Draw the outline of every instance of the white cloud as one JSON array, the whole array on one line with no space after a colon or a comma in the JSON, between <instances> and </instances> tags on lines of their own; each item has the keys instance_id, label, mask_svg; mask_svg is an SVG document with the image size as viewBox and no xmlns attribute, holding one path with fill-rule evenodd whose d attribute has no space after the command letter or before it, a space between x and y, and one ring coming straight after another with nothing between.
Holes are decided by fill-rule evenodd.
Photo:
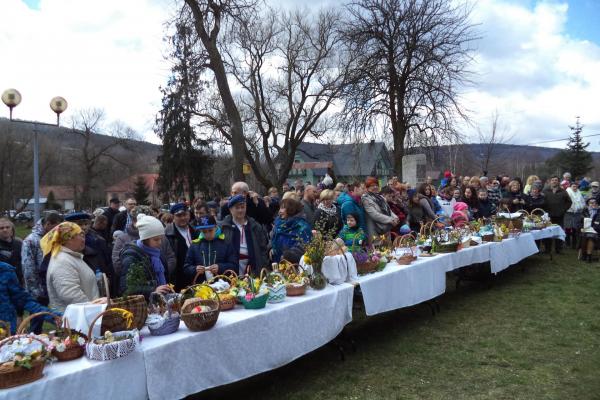
<instances>
[{"instance_id":1,"label":"white cloud","mask_svg":"<svg viewBox=\"0 0 600 400\"><path fill-rule=\"evenodd\" d=\"M169 16L168 2L148 0L106 0L101 2L76 0L41 0L38 10L32 10L19 0L3 0L0 4L0 46L4 59L0 66L0 90L10 87L18 88L23 97L23 102L14 112L17 118L53 121L54 116L48 107L49 99L59 94L67 99L69 107L62 120L67 121L71 113L77 109L92 107L104 107L110 120L119 119L124 121L149 139L153 137L152 128L154 116L160 105L159 85L164 84L169 67L163 58L163 24Z\"/></svg>"},{"instance_id":2,"label":"white cloud","mask_svg":"<svg viewBox=\"0 0 600 400\"><path fill-rule=\"evenodd\" d=\"M482 0L478 4L473 15L475 21L481 23L483 38L479 44L477 59L478 85L465 95L465 105L473 111L474 121L485 127L491 113L496 109L515 135L514 142L522 144L567 137L569 132L568 125L574 124L576 116L581 116L585 125L584 134L600 133L600 116L596 110L600 100L600 78L597 73L600 68L600 48L597 43L571 38L566 30L568 4L539 2L532 10L501 0ZM599 151L598 140L591 138L592 148ZM565 142L543 144L547 146L563 147Z\"/></svg>"},{"instance_id":3,"label":"white cloud","mask_svg":"<svg viewBox=\"0 0 600 400\"><path fill-rule=\"evenodd\" d=\"M39 10L31 10L20 0L1 0L0 5L0 47L3 53L0 68L0 90L11 87L19 89L24 97L23 102L14 112L17 117L51 122L54 118L47 105L52 96L61 95L69 101L69 108L64 117L65 122L70 113L79 108L102 107L107 111L108 118L123 120L150 140L157 141L152 131L155 114L160 107L161 96L158 87L165 84L170 65L164 59L163 25L173 11L174 0L106 0L101 2L86 0L40 0ZM597 43L571 38L566 30L568 2L539 2L532 10L510 0L478 0L472 18L481 24L483 38L478 45L476 71L478 84L463 95L466 107L473 111L473 120L484 125L495 108L515 135L515 142L526 143L568 136L568 124L573 124L575 116L580 115L588 133L600 133L600 114L596 112L600 99L600 48ZM308 0L301 4L312 8L340 3L332 0ZM296 1L286 0L282 3L289 7L298 6ZM597 140L592 140L594 150L600 150ZM0 115L6 116L9 112L2 110Z\"/></svg>"}]
</instances>

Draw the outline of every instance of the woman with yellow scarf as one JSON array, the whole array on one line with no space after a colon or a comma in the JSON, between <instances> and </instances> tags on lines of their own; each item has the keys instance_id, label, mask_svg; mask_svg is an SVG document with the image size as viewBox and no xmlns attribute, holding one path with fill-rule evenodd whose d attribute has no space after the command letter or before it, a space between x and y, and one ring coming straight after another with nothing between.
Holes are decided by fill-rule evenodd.
<instances>
[{"instance_id":1,"label":"woman with yellow scarf","mask_svg":"<svg viewBox=\"0 0 600 400\"><path fill-rule=\"evenodd\" d=\"M54 228L42 238L40 244L44 255L51 254L50 260L46 276L50 307L63 311L69 304L89 302L99 299L99 291L94 273L83 260L83 251L85 247L85 234L78 225L70 222L63 222Z\"/></svg>"}]
</instances>

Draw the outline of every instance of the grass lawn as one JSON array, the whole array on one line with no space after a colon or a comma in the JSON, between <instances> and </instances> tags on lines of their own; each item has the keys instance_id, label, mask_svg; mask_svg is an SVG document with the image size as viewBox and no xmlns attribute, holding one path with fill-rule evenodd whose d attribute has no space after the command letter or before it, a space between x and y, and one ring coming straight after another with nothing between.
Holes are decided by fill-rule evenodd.
<instances>
[{"instance_id":1,"label":"grass lawn","mask_svg":"<svg viewBox=\"0 0 600 400\"><path fill-rule=\"evenodd\" d=\"M456 292L453 279L449 277L447 293L440 298L441 312L435 316L423 305L366 318L361 311L355 311L354 320L346 329L359 345L356 353L347 352L346 362L341 362L335 350L329 346L325 346L281 368L238 383L204 392L195 397L205 399L241 398L246 399L536 399L600 399L600 313L597 306L600 293L600 263L588 264L577 261L575 251L570 251L551 260L546 256L533 256L499 275L491 289L479 283L464 283ZM210 365L202 368L205 373L210 373ZM291 332L289 340L295 340Z\"/></svg>"}]
</instances>

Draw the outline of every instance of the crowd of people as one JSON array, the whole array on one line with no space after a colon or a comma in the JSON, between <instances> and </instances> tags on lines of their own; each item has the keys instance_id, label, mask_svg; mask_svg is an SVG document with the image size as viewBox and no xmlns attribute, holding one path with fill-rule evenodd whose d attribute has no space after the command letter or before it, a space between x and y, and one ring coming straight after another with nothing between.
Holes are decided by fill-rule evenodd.
<instances>
[{"instance_id":1,"label":"crowd of people","mask_svg":"<svg viewBox=\"0 0 600 400\"><path fill-rule=\"evenodd\" d=\"M582 248L582 258L590 260L595 244L596 231L600 231L600 184L587 178L575 180L567 173L561 178L553 176L544 181L532 174L524 183L518 178L456 176L447 170L438 187L430 179L414 188L392 176L384 185L374 176L360 182L336 183L328 176L317 186L297 180L292 186L286 182L281 189L272 187L264 197L251 190L245 182L235 182L227 199L199 200L189 203L183 200L170 206L168 211L140 205L132 197L122 204L118 198L111 199L108 206L90 213L48 214L34 226L30 234L22 241L15 237L14 225L9 219L0 217L0 319L10 322L14 333L18 313L46 310L61 313L69 304L85 302L105 302L107 296L142 294L147 297L153 292L166 293L183 289L194 282L201 282L230 270L238 274L259 274L259 270L283 259L298 263L304 248L316 232L331 239L340 238L348 247L364 246L375 236L387 234L398 235L420 231L423 224L436 220L457 225L476 219L489 218L499 212L531 211L539 207L547 212L551 220L565 229L568 246ZM46 316L33 320L32 330L39 334ZM97 285L103 274L108 278L108 285ZM561 252L562 242L555 240L554 251ZM584 218L589 218L592 222L583 233ZM545 242L545 250L551 252L552 240Z\"/></svg>"}]
</instances>

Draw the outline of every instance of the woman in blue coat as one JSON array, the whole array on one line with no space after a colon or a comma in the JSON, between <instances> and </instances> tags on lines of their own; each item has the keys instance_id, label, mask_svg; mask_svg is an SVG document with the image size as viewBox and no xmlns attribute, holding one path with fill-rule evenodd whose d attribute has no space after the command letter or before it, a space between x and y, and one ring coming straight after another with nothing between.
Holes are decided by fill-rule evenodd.
<instances>
[{"instance_id":1,"label":"woman in blue coat","mask_svg":"<svg viewBox=\"0 0 600 400\"><path fill-rule=\"evenodd\" d=\"M282 201L279 212L279 216L275 221L272 236L272 262L279 262L283 254L287 249L293 251L298 250L302 255L304 246L309 243L312 237L312 232L311 227L302 214L303 207L301 203L291 198L287 198Z\"/></svg>"},{"instance_id":2,"label":"woman in blue coat","mask_svg":"<svg viewBox=\"0 0 600 400\"><path fill-rule=\"evenodd\" d=\"M0 320L10 323L11 334L15 334L17 321L17 309L23 309L31 313L44 312L53 312L35 301L31 295L24 288L20 286L16 273L16 269L9 264L0 262ZM53 317L48 315L43 318L53 323ZM61 314L55 311L55 314L59 315Z\"/></svg>"},{"instance_id":3,"label":"woman in blue coat","mask_svg":"<svg viewBox=\"0 0 600 400\"><path fill-rule=\"evenodd\" d=\"M231 244L224 240L224 236L217 227L216 220L213 216L203 216L197 221L200 225L193 227L201 232L198 239L194 240L187 253L184 266L184 272L191 280L197 275L196 283L200 283L215 275L222 274L227 270L231 270L238 271L237 255Z\"/></svg>"}]
</instances>

